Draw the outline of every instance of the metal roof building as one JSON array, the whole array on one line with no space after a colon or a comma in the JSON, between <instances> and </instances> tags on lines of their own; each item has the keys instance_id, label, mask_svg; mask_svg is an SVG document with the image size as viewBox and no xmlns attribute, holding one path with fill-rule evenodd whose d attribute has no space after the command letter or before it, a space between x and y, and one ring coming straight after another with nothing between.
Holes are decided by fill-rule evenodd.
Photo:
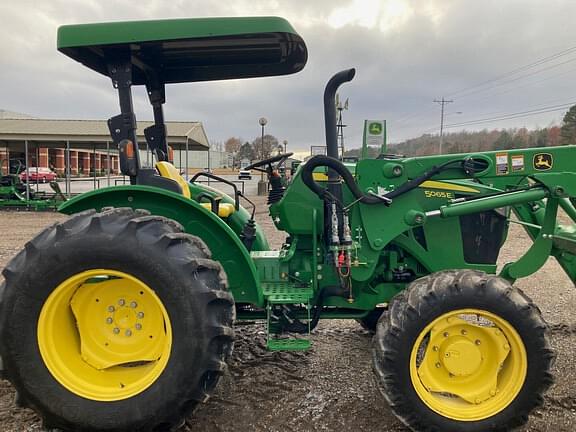
<instances>
[{"instance_id":1,"label":"metal roof building","mask_svg":"<svg viewBox=\"0 0 576 432\"><path fill-rule=\"evenodd\" d=\"M97 149L107 149L107 143L111 143L107 122L103 120L69 120L22 118L2 118L0 120L0 147L23 146L24 141L41 143L41 147L54 147L63 148L63 144L69 141L72 148L83 148L92 149L95 144ZM207 151L209 147L209 142L201 122L166 122L167 130L167 141L175 150L186 148L191 151ZM154 123L146 121L138 121L138 133L139 147L146 149L146 144L143 133L144 129Z\"/></svg>"},{"instance_id":2,"label":"metal roof building","mask_svg":"<svg viewBox=\"0 0 576 432\"><path fill-rule=\"evenodd\" d=\"M95 176L104 172L108 174L118 172L117 150L110 137L107 122L103 120L67 120L30 118L23 114L0 111L0 168L5 172L14 169L13 165L26 166L50 167L62 175L66 173L66 167L70 167L68 172L72 175L83 174L91 174ZM175 164L187 171L189 167L189 152L208 152L209 143L201 122L166 122L167 130L167 142L175 151ZM143 130L154 123L147 121L139 121L137 133L142 163L148 165L152 163L151 153L147 151L147 146Z\"/></svg>"}]
</instances>

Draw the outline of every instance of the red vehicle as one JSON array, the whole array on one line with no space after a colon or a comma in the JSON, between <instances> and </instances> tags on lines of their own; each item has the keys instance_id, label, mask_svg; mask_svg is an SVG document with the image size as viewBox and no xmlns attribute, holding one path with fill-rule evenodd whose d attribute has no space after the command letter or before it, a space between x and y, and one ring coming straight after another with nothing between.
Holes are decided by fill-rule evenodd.
<instances>
[{"instance_id":1,"label":"red vehicle","mask_svg":"<svg viewBox=\"0 0 576 432\"><path fill-rule=\"evenodd\" d=\"M57 177L56 173L48 168L36 167L30 167L24 171L20 175L20 180L27 182L40 182L44 183L52 181L55 181Z\"/></svg>"}]
</instances>

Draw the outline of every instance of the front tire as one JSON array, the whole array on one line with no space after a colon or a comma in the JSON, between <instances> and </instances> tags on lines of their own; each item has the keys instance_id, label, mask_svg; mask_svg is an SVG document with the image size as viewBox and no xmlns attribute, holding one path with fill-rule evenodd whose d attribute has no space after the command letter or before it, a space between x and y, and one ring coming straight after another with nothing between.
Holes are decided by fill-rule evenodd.
<instances>
[{"instance_id":1,"label":"front tire","mask_svg":"<svg viewBox=\"0 0 576 432\"><path fill-rule=\"evenodd\" d=\"M11 261L3 272L6 282L0 305L0 349L6 376L16 388L21 403L35 409L48 427L78 431L140 431L167 430L179 424L197 403L207 399L217 384L232 350L234 310L225 275L220 265L210 259L210 253L202 241L183 232L180 225L168 219L129 209L112 209L98 213L91 211L81 213L40 233Z\"/></svg>"},{"instance_id":2,"label":"front tire","mask_svg":"<svg viewBox=\"0 0 576 432\"><path fill-rule=\"evenodd\" d=\"M526 295L502 278L471 270L438 272L414 282L391 301L389 311L380 319L374 340L373 365L380 387L390 406L400 420L415 431L463 431L472 432L509 430L526 423L529 413L543 402L543 394L553 381L550 370L554 357L547 336L548 328L538 309Z\"/></svg>"},{"instance_id":3,"label":"front tire","mask_svg":"<svg viewBox=\"0 0 576 432\"><path fill-rule=\"evenodd\" d=\"M356 320L360 324L362 328L372 333L376 332L377 324L382 315L386 309L383 307L378 307L371 311L364 317Z\"/></svg>"}]
</instances>

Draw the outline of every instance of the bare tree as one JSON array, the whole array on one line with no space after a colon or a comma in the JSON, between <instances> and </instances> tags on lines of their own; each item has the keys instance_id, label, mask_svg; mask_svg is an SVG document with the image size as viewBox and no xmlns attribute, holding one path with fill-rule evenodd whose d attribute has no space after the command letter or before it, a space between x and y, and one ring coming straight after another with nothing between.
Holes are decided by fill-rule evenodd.
<instances>
[{"instance_id":1,"label":"bare tree","mask_svg":"<svg viewBox=\"0 0 576 432\"><path fill-rule=\"evenodd\" d=\"M267 134L263 136L264 140L264 144L262 146L262 138L258 137L252 141L252 145L256 158L262 160L270 157L272 153L278 149L279 143L277 138L271 135Z\"/></svg>"},{"instance_id":2,"label":"bare tree","mask_svg":"<svg viewBox=\"0 0 576 432\"><path fill-rule=\"evenodd\" d=\"M239 151L242 144L242 142L241 138L234 137L230 137L225 141L224 146L225 151L229 153L234 155Z\"/></svg>"}]
</instances>

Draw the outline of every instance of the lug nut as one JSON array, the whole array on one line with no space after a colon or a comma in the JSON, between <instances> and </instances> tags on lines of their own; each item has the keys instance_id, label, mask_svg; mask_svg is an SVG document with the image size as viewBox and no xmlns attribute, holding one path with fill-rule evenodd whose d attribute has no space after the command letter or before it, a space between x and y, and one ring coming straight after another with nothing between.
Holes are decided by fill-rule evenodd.
<instances>
[{"instance_id":1,"label":"lug nut","mask_svg":"<svg viewBox=\"0 0 576 432\"><path fill-rule=\"evenodd\" d=\"M462 329L461 332L462 335L466 335L467 333L468 332L464 329Z\"/></svg>"},{"instance_id":2,"label":"lug nut","mask_svg":"<svg viewBox=\"0 0 576 432\"><path fill-rule=\"evenodd\" d=\"M481 343L481 342L478 338L476 341L475 339L475 344L478 345L482 344Z\"/></svg>"},{"instance_id":3,"label":"lug nut","mask_svg":"<svg viewBox=\"0 0 576 432\"><path fill-rule=\"evenodd\" d=\"M108 324L112 324L113 320L111 317L109 317L106 319L106 323Z\"/></svg>"},{"instance_id":4,"label":"lug nut","mask_svg":"<svg viewBox=\"0 0 576 432\"><path fill-rule=\"evenodd\" d=\"M135 308L137 307L137 303L134 301L133 300L130 304L131 308Z\"/></svg>"},{"instance_id":5,"label":"lug nut","mask_svg":"<svg viewBox=\"0 0 576 432\"><path fill-rule=\"evenodd\" d=\"M439 347L437 346L433 346L433 351L438 351L439 349Z\"/></svg>"},{"instance_id":6,"label":"lug nut","mask_svg":"<svg viewBox=\"0 0 576 432\"><path fill-rule=\"evenodd\" d=\"M448 332L444 332L443 335L444 337L448 337L449 335L449 333Z\"/></svg>"},{"instance_id":7,"label":"lug nut","mask_svg":"<svg viewBox=\"0 0 576 432\"><path fill-rule=\"evenodd\" d=\"M438 362L435 364L436 368L440 368L441 366L442 365Z\"/></svg>"},{"instance_id":8,"label":"lug nut","mask_svg":"<svg viewBox=\"0 0 576 432\"><path fill-rule=\"evenodd\" d=\"M118 303L120 306L124 306L125 305L125 301L124 299L120 299L118 302Z\"/></svg>"},{"instance_id":9,"label":"lug nut","mask_svg":"<svg viewBox=\"0 0 576 432\"><path fill-rule=\"evenodd\" d=\"M142 325L140 323L136 323L135 326L136 330L140 330L142 329Z\"/></svg>"},{"instance_id":10,"label":"lug nut","mask_svg":"<svg viewBox=\"0 0 576 432\"><path fill-rule=\"evenodd\" d=\"M142 312L138 312L137 317L140 319L144 318L144 313Z\"/></svg>"},{"instance_id":11,"label":"lug nut","mask_svg":"<svg viewBox=\"0 0 576 432\"><path fill-rule=\"evenodd\" d=\"M120 330L119 328L114 328L113 331L114 334L119 334Z\"/></svg>"},{"instance_id":12,"label":"lug nut","mask_svg":"<svg viewBox=\"0 0 576 432\"><path fill-rule=\"evenodd\" d=\"M128 336L128 337L132 335L132 333L130 329L128 329L125 331L125 335Z\"/></svg>"},{"instance_id":13,"label":"lug nut","mask_svg":"<svg viewBox=\"0 0 576 432\"><path fill-rule=\"evenodd\" d=\"M107 308L109 312L114 312L115 310L114 306L108 306L108 308Z\"/></svg>"}]
</instances>

